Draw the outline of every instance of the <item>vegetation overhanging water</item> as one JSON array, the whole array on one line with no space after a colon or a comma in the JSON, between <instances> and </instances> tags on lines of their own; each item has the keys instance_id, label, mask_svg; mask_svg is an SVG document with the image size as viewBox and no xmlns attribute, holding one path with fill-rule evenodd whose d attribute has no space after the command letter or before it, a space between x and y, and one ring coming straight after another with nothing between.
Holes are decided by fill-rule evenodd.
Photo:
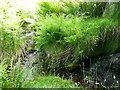
<instances>
[{"instance_id":1,"label":"vegetation overhanging water","mask_svg":"<svg viewBox=\"0 0 120 90\"><path fill-rule=\"evenodd\" d=\"M72 2L68 1L54 2L37 2L35 11L27 10L19 6L20 2L16 2L16 0L7 0L3 1L1 0L0 3L0 55L1 53L0 60L1 64L0 64L1 88L84 88L82 89L89 88L107 88L105 89L114 88L119 88L119 79L120 81L119 74L119 67L120 31L120 24L119 22L120 18L120 14L119 10L120 2L113 3L104 2ZM106 56L101 59L103 55L108 55L108 57ZM119 53L114 55L113 53ZM117 72L111 72L115 70Z\"/></svg>"}]
</instances>

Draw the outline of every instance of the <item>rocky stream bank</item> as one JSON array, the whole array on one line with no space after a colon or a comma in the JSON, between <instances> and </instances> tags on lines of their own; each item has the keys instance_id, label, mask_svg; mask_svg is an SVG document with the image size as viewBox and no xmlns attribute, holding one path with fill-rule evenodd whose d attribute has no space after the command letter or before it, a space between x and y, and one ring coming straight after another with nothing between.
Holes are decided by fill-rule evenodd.
<instances>
[{"instance_id":1,"label":"rocky stream bank","mask_svg":"<svg viewBox=\"0 0 120 90\"><path fill-rule=\"evenodd\" d=\"M103 56L101 56L96 58L92 58L88 61L95 61L90 63L89 67L86 67L83 62L83 65L78 64L78 66L77 67L67 68L63 68L63 67L55 69L54 74L55 75L57 76L58 75L63 78L68 79L75 83L77 85L86 87L95 88L100 88L113 89L113 88L118 90L119 88L120 90L120 53L115 53L117 54L111 54ZM24 76L25 78L27 75L29 70L32 70L32 73L30 73L29 77L25 79L30 79L34 77L34 75L38 74L39 70L41 69L41 65L43 65L43 64L40 59L40 56L39 51L35 50L32 48L30 49L24 50L24 52L22 58L22 63L21 65L22 67L25 66L26 70L25 69L26 72ZM25 48L32 47L30 46L34 45L34 39L33 41L34 32L33 30L30 30L26 31L26 37L28 37L27 41L25 42L29 42L29 45Z\"/></svg>"}]
</instances>

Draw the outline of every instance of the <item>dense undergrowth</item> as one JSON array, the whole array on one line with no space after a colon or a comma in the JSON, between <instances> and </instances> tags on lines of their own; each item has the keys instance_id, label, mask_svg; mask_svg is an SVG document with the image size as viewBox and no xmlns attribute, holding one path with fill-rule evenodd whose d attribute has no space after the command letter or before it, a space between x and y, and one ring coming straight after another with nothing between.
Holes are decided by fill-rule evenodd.
<instances>
[{"instance_id":1,"label":"dense undergrowth","mask_svg":"<svg viewBox=\"0 0 120 90\"><path fill-rule=\"evenodd\" d=\"M29 71L26 77L25 76L25 69L22 65L21 67L21 56L18 55L22 53L24 53L19 50L25 47L22 47L23 43L24 44L26 39L25 34L25 30L22 29L24 29L23 26L25 19L26 18L34 18L34 12L27 10L18 5L19 3L14 0L7 0L3 1L1 0L0 3L0 64L1 62L0 67L0 88L22 88L23 86L26 82L26 78L29 77L29 73L30 75ZM26 30L28 28L27 26Z\"/></svg>"},{"instance_id":2,"label":"dense undergrowth","mask_svg":"<svg viewBox=\"0 0 120 90\"><path fill-rule=\"evenodd\" d=\"M106 3L102 3L98 2L100 3L95 2L91 3L83 2L78 3L80 2L72 2L68 0L67 1L65 0L64 2L64 0L61 2L42 2L38 3L39 6L37 14L38 13L39 15L46 16L48 13L49 15L55 13L53 14L60 15L64 15L62 14L67 15L73 15L77 16L86 15L90 17L93 16L102 16L102 14L105 8Z\"/></svg>"},{"instance_id":3,"label":"dense undergrowth","mask_svg":"<svg viewBox=\"0 0 120 90\"><path fill-rule=\"evenodd\" d=\"M21 63L20 62L21 59L17 57L17 60L15 59L17 55L20 51L19 51L21 47L22 43L24 43L24 42L26 38L24 32L23 34L24 30L22 28L22 24L24 23L24 19L27 18L32 17L30 11L27 11L21 8L19 7L21 6L16 6L17 4L18 3L14 0L0 0L0 64L0 78L1 76L0 83L1 84L0 88L11 88L15 87L17 88L21 87L21 80L25 78L23 77L24 73L24 68L23 70L20 66Z\"/></svg>"},{"instance_id":4,"label":"dense undergrowth","mask_svg":"<svg viewBox=\"0 0 120 90\"><path fill-rule=\"evenodd\" d=\"M119 42L118 37L119 39L119 35L115 37L114 43L111 42L112 43L104 42L108 39L108 33L111 33L113 27L117 26L117 22L113 22L110 20L106 18L102 18L98 17L99 18L93 18L85 21L80 17L76 17L74 16L70 18L66 18L63 16L59 16L54 15L50 16L46 16L46 18L41 20L39 21L41 22L37 22L36 29L36 38L35 36L36 42L36 49L45 51L48 55L49 53L52 58L60 60L60 58L66 67L67 65L65 64L69 64L68 65L73 62L74 59L75 63L77 61L81 58L83 58L91 56L95 56L95 54L97 55L97 53L96 53L94 53L94 49L96 49L98 44L104 45L103 47L103 51L106 47L108 47L105 51L99 53L99 51L97 52L100 54L108 52L113 53L119 46L115 46L116 43L118 44ZM109 38L113 38L113 36L109 36ZM105 47L104 43L108 45ZM111 46L111 43L113 44L113 46ZM115 30L114 32L117 34ZM57 62L62 62L60 61L59 61ZM110 51L109 49L110 47ZM65 60L62 60L63 59Z\"/></svg>"},{"instance_id":5,"label":"dense undergrowth","mask_svg":"<svg viewBox=\"0 0 120 90\"><path fill-rule=\"evenodd\" d=\"M23 42L25 38L22 32L23 32L23 29L21 27L23 23L25 18L27 18L32 17L29 12L30 11L26 11L22 9L19 7L14 6L14 4L15 4L17 3L13 0L14 1L5 0L7 1L1 1L0 6L0 15L1 13L0 18L0 38L1 42L0 40L2 51L1 49L2 55L0 56L4 56L1 58L8 57L9 57L15 54L20 47L21 43L23 43Z\"/></svg>"},{"instance_id":6,"label":"dense undergrowth","mask_svg":"<svg viewBox=\"0 0 120 90\"><path fill-rule=\"evenodd\" d=\"M24 43L26 39L25 34L25 30L22 29L24 22L25 18L33 18L33 19L37 17L36 23L35 23L28 28L32 28L35 32L34 41L35 39L35 48L31 48L39 51L40 55L41 68L37 69L40 70L40 74L44 71L44 75L47 74L53 73L56 67L57 68L63 67L68 68L73 66L79 61L81 62L83 58L94 56L98 56L103 54L114 53L120 46L119 41L120 43L120 37L118 27L119 29L119 24L117 20L118 15L120 14L118 12L114 19L112 19L113 15L112 13L111 16L107 16L105 12L104 12L106 5L106 3L95 3L65 2L42 2L38 3L38 6L36 14L28 10L28 11L25 10L20 7L16 7L16 5L13 5L14 1L15 0L7 0L3 1L1 0L0 3L0 55L1 53L0 60L1 64L0 67L0 73L1 79L0 83L2 88L38 88L75 88L76 86L68 81L66 80L62 80L61 78L52 76L44 76L40 76L31 80L27 82L25 77L24 76L25 69L21 66L21 58L16 58L16 56L21 48L23 47L20 46ZM113 10L114 11L119 10L116 6L117 9Z\"/></svg>"},{"instance_id":7,"label":"dense undergrowth","mask_svg":"<svg viewBox=\"0 0 120 90\"><path fill-rule=\"evenodd\" d=\"M119 40L118 21L117 19L113 19L108 16L104 14L104 17L103 15L105 4L106 3L92 3L64 2L65 3L57 2L43 2L39 4L40 8L39 10L38 8L38 13L40 17L39 20L31 27L36 30L36 34L35 38L36 42L36 46L35 46L37 50L40 50L40 52L44 52L44 54L49 55L44 58L45 56L41 59L45 59L45 63L50 64L49 66L52 68L52 65L58 67L72 67L76 63L87 57L97 56L116 52L116 50L120 47ZM60 9L56 10L56 7ZM64 8L68 11L68 12L64 10ZM69 7L74 7L75 8L71 8ZM71 13L69 13L69 9ZM102 13L98 13L98 11L100 12ZM68 9L66 9L67 6ZM81 7L84 6L83 8ZM70 10L73 9L75 10Z\"/></svg>"}]
</instances>

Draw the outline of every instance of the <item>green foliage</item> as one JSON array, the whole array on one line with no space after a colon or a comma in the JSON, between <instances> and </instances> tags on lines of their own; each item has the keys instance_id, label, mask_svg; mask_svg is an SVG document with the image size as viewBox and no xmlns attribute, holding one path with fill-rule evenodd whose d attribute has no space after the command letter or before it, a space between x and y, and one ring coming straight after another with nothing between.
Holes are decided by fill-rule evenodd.
<instances>
[{"instance_id":1,"label":"green foliage","mask_svg":"<svg viewBox=\"0 0 120 90\"><path fill-rule=\"evenodd\" d=\"M74 15L79 15L80 13L79 9L80 9L79 5L81 5L77 2L72 2L66 1L64 2L63 3L63 13L65 13L67 15L71 14Z\"/></svg>"},{"instance_id":2,"label":"green foliage","mask_svg":"<svg viewBox=\"0 0 120 90\"><path fill-rule=\"evenodd\" d=\"M25 11L25 10L20 8L16 2L16 0L0 0L0 75L1 79L0 84L3 86L0 86L0 87L5 88L17 88L21 87L22 83L21 83L24 78L23 76L24 72L24 68L23 70L20 65L21 65L20 62L14 63L14 60L16 59L12 58L16 55L16 53L20 48L21 42L22 44L25 39L25 35L23 34L24 30L21 28L23 20L27 17L27 18L31 17L31 13L29 11Z\"/></svg>"},{"instance_id":3,"label":"green foliage","mask_svg":"<svg viewBox=\"0 0 120 90\"><path fill-rule=\"evenodd\" d=\"M26 82L25 79L28 78L24 76L25 72L25 68L21 67L23 68L21 68L20 64L21 66L20 61L15 64L17 65L13 65L13 60L4 59L1 63L0 66L0 71L1 81L0 82L2 86L0 87L5 88L18 88L22 87L22 85Z\"/></svg>"},{"instance_id":4,"label":"green foliage","mask_svg":"<svg viewBox=\"0 0 120 90\"><path fill-rule=\"evenodd\" d=\"M16 51L20 48L20 44L23 42L25 37L24 36L22 33L23 31L21 27L22 26L23 18L24 20L27 16L27 18L31 16L29 13L29 11L26 11L22 9L19 7L17 7L14 5L16 2L13 3L13 0L12 1L10 0L6 0L4 1L0 1L1 2L0 5L0 43L2 50L2 54L0 54L4 57L2 58L6 57L10 57L15 54Z\"/></svg>"},{"instance_id":5,"label":"green foliage","mask_svg":"<svg viewBox=\"0 0 120 90\"><path fill-rule=\"evenodd\" d=\"M16 47L17 49L17 45L14 45L17 43L18 45L18 39L16 38L19 38L19 34L17 32L20 27L19 25L20 23L20 18L15 15L15 12L11 9L11 5L9 1L4 2L6 1L2 2L0 6L0 10L1 18L0 16L1 23L0 21L1 26L0 27L1 33L0 38L1 36L1 46L4 54L5 54L4 52L7 52L7 54L10 54L14 52L13 49L14 51ZM14 16L14 20L13 18Z\"/></svg>"},{"instance_id":6,"label":"green foliage","mask_svg":"<svg viewBox=\"0 0 120 90\"><path fill-rule=\"evenodd\" d=\"M94 53L92 54L90 53L94 51L94 47L95 49L99 43L99 42L103 42L108 39L107 34L107 33L104 34L104 32L110 32L113 30L109 29L117 25L117 22L110 22L112 21L106 18L92 18L88 20L84 21L85 20L80 17L78 17L72 16L71 18L62 16L58 16L54 15L51 16L47 15L46 18L44 18L37 22L37 26L34 28L37 30L35 39L36 41L36 49L42 51L42 50L46 52L52 56L52 58L60 60L60 58L63 58L64 54L67 56L65 57L69 57L64 52L65 52L66 50L69 55L70 53L69 58L66 58L64 61L61 60L64 65L68 64L69 61L69 63L73 62L73 60L74 58L74 62L78 61L82 56L83 58L87 56L94 55ZM102 40L100 39L104 37L106 37ZM71 55L73 59L70 59ZM69 48L72 50L68 51ZM117 33L116 32L117 30L113 32ZM59 53L63 53L63 54L61 54ZM110 42L109 44L111 45ZM59 58L56 57L58 56ZM101 35L102 33L103 35ZM110 37L112 37L111 35Z\"/></svg>"},{"instance_id":7,"label":"green foliage","mask_svg":"<svg viewBox=\"0 0 120 90\"><path fill-rule=\"evenodd\" d=\"M120 9L119 5L120 7L120 2L114 2L116 3L112 2L114 3L107 4L105 11L103 15L103 16L111 19L112 21L113 19L113 22L117 20L119 25L120 25L119 20L120 22L120 12L117 11Z\"/></svg>"},{"instance_id":8,"label":"green foliage","mask_svg":"<svg viewBox=\"0 0 120 90\"><path fill-rule=\"evenodd\" d=\"M120 36L113 36L109 39L108 40L106 43L105 48L106 46L105 51L107 53L111 53L109 52L113 53L120 47L120 43L118 42L120 42L119 37L120 39Z\"/></svg>"},{"instance_id":9,"label":"green foliage","mask_svg":"<svg viewBox=\"0 0 120 90\"><path fill-rule=\"evenodd\" d=\"M86 15L89 16L97 17L102 16L103 13L105 9L106 3L104 2L91 2L93 3L87 2L83 2L81 3L80 4L80 9L81 13Z\"/></svg>"},{"instance_id":10,"label":"green foliage","mask_svg":"<svg viewBox=\"0 0 120 90\"><path fill-rule=\"evenodd\" d=\"M47 49L48 47L50 50L50 46L52 49L54 44L54 47L64 45L70 44L74 46L79 44L83 49L84 47L85 46L90 46L86 44L88 44L92 45L96 44L97 40L99 40L99 38L100 34L105 27L109 28L112 24L108 19L100 18L93 18L89 20L85 21L83 21L83 19L75 17L71 18L65 18L62 16L58 17L54 15L52 16L46 16L46 18L41 20L38 27L35 27L37 30L35 39L37 40L36 48L38 49L41 48ZM110 25L108 27L108 22ZM92 47L87 47L90 48ZM79 43L80 41L80 45ZM37 23L38 25L38 22Z\"/></svg>"},{"instance_id":11,"label":"green foliage","mask_svg":"<svg viewBox=\"0 0 120 90\"><path fill-rule=\"evenodd\" d=\"M24 85L23 88L80 88L78 87L73 84L69 82L71 81L64 80L59 77L51 76L41 76L37 77L31 80Z\"/></svg>"},{"instance_id":12,"label":"green foliage","mask_svg":"<svg viewBox=\"0 0 120 90\"><path fill-rule=\"evenodd\" d=\"M38 9L39 21L32 26L33 29L36 30L35 36L36 44L36 49L40 51L40 52L45 55L41 55L40 59L41 61L40 72L46 73L49 74L49 72L53 72L56 67L69 66L73 66L73 64L85 57L90 56L100 55L102 53L114 53L120 46L120 35L117 33L119 32L116 28L117 27L118 23L115 18L114 23L111 19L105 18L101 18L106 3L92 3L84 2L86 3L76 2L40 2L39 4L38 2L39 7ZM30 82L26 82L26 77L24 77L25 72L25 68L21 68L21 66L20 61L16 63L13 63L14 59L14 58L11 59L19 49L21 44L25 39L25 35L23 34L24 30L21 27L23 24L25 18L32 18L34 14L19 7L16 7L16 5L13 5L13 0L2 0L0 2L0 55L1 53L0 60L1 64L0 65L0 73L1 79L0 84L3 84L0 87L6 88L19 88L23 87L30 88L75 88L75 86L66 80L62 80L61 78L57 77L50 76L46 77L46 76L34 78ZM111 16L112 17L119 8L118 7L119 4L116 4L116 5ZM120 16L118 12L115 16L116 18ZM115 28L114 31L113 28L114 26ZM96 18L92 18L94 17L98 17Z\"/></svg>"},{"instance_id":13,"label":"green foliage","mask_svg":"<svg viewBox=\"0 0 120 90\"><path fill-rule=\"evenodd\" d=\"M116 31L120 28L118 27L116 27L112 28L112 26L109 30L105 30L101 35L102 38L101 38L96 47L94 47L94 48L90 55L95 56L104 55L105 54L109 54L117 52L118 49L119 51L120 46L120 42L119 44L120 40L119 37L120 39L120 34ZM116 24L117 26L117 23Z\"/></svg>"},{"instance_id":14,"label":"green foliage","mask_svg":"<svg viewBox=\"0 0 120 90\"><path fill-rule=\"evenodd\" d=\"M93 3L87 2L75 2L67 1L64 1L60 2L42 2L38 3L39 8L38 9L38 14L41 15L46 16L44 15L50 14L54 14L59 15L63 14L68 15L85 16L94 16L92 17L97 16L102 16L102 14L104 10L106 3L97 3L91 2Z\"/></svg>"},{"instance_id":15,"label":"green foliage","mask_svg":"<svg viewBox=\"0 0 120 90\"><path fill-rule=\"evenodd\" d=\"M38 3L38 4L40 7L40 9L38 9L38 13L44 15L52 13L60 14L61 10L62 12L62 7L59 5L61 5L60 2L41 2L43 3Z\"/></svg>"}]
</instances>

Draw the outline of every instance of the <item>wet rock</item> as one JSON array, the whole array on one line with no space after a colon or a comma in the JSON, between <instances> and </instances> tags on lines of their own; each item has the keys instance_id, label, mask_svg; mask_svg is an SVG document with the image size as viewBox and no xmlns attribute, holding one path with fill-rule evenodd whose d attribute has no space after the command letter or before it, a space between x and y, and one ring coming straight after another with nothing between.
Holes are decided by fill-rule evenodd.
<instances>
[{"instance_id":1,"label":"wet rock","mask_svg":"<svg viewBox=\"0 0 120 90\"><path fill-rule=\"evenodd\" d=\"M103 57L99 59L99 61L97 69L97 75L100 79L103 86L107 88L118 88L119 87L120 89L120 53L116 54L114 54L106 56Z\"/></svg>"},{"instance_id":2,"label":"wet rock","mask_svg":"<svg viewBox=\"0 0 120 90\"><path fill-rule=\"evenodd\" d=\"M22 25L22 29L24 30L28 29L29 25L33 24L35 21L34 19L29 18L25 18Z\"/></svg>"},{"instance_id":3,"label":"wet rock","mask_svg":"<svg viewBox=\"0 0 120 90\"><path fill-rule=\"evenodd\" d=\"M29 24L31 24L35 22L35 20L30 18L25 18L25 22Z\"/></svg>"},{"instance_id":4,"label":"wet rock","mask_svg":"<svg viewBox=\"0 0 120 90\"><path fill-rule=\"evenodd\" d=\"M35 20L30 18L26 18L25 17L24 22L22 26L24 27L29 25L35 22Z\"/></svg>"}]
</instances>

